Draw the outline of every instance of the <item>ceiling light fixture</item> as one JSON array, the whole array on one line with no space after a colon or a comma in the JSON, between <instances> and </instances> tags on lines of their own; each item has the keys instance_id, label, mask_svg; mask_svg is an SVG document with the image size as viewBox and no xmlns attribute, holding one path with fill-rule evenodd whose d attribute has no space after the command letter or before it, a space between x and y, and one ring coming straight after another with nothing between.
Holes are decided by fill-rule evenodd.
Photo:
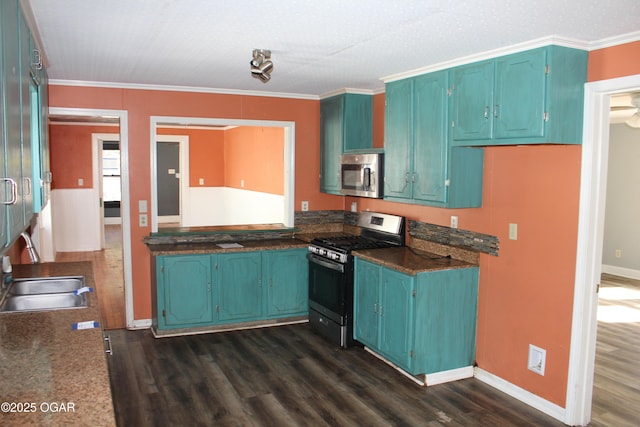
<instances>
[{"instance_id":1,"label":"ceiling light fixture","mask_svg":"<svg viewBox=\"0 0 640 427\"><path fill-rule=\"evenodd\" d=\"M271 73L273 70L273 64L271 60L271 51L262 49L253 49L253 57L250 62L251 68L251 73L252 77L259 79L264 83L268 82L271 77Z\"/></svg>"}]
</instances>

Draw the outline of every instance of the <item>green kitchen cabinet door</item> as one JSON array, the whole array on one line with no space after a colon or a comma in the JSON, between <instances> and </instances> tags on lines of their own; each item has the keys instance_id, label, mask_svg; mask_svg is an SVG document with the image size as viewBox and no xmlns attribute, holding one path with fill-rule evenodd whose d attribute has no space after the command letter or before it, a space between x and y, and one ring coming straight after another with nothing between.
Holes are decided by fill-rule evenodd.
<instances>
[{"instance_id":1,"label":"green kitchen cabinet door","mask_svg":"<svg viewBox=\"0 0 640 427\"><path fill-rule=\"evenodd\" d=\"M413 196L415 200L446 203L447 152L448 148L447 130L448 82L448 71L441 71L414 78L413 115L414 140L413 181Z\"/></svg>"},{"instance_id":2,"label":"green kitchen cabinet door","mask_svg":"<svg viewBox=\"0 0 640 427\"><path fill-rule=\"evenodd\" d=\"M495 131L494 139L511 138L543 137L544 133L545 105L545 86L547 74L545 73L546 59L546 49L536 49L520 53L509 55L496 60L496 75L495 102L493 114Z\"/></svg>"},{"instance_id":3,"label":"green kitchen cabinet door","mask_svg":"<svg viewBox=\"0 0 640 427\"><path fill-rule=\"evenodd\" d=\"M491 139L493 135L493 101L494 61L484 61L478 63L457 67L452 70L452 91L451 114L452 137L453 141L470 140L484 140Z\"/></svg>"},{"instance_id":4,"label":"green kitchen cabinet door","mask_svg":"<svg viewBox=\"0 0 640 427\"><path fill-rule=\"evenodd\" d=\"M478 297L478 267L420 273L417 277L415 305L421 308L416 310L415 322L416 328L414 348L413 368L414 372L427 373L441 372L473 365L475 361L477 305Z\"/></svg>"},{"instance_id":5,"label":"green kitchen cabinet door","mask_svg":"<svg viewBox=\"0 0 640 427\"><path fill-rule=\"evenodd\" d=\"M227 253L218 255L218 261L216 271L218 290L218 320L222 322L251 320L258 319L262 314L262 288L261 265L261 252L239 252L237 253Z\"/></svg>"},{"instance_id":6,"label":"green kitchen cabinet door","mask_svg":"<svg viewBox=\"0 0 640 427\"><path fill-rule=\"evenodd\" d=\"M21 116L22 112L21 103L20 41L19 20L20 11L18 0L7 0L0 2L0 27L2 42L2 99L4 115L3 141L4 155L3 161L5 169L2 177L10 180L3 183L4 193L0 196L4 202L14 201L2 207L6 216L2 226L6 226L5 240L0 242L1 246L8 246L13 238L19 235L24 227L24 216L22 200L22 123Z\"/></svg>"},{"instance_id":7,"label":"green kitchen cabinet door","mask_svg":"<svg viewBox=\"0 0 640 427\"><path fill-rule=\"evenodd\" d=\"M343 110L343 142L342 146L343 154L352 151L366 150L372 148L373 134L373 101L371 95L347 93L339 96L344 97Z\"/></svg>"},{"instance_id":8,"label":"green kitchen cabinet door","mask_svg":"<svg viewBox=\"0 0 640 427\"><path fill-rule=\"evenodd\" d=\"M262 254L263 282L267 290L266 316L271 318L308 315L308 263L306 258L307 248L285 250L267 251Z\"/></svg>"},{"instance_id":9,"label":"green kitchen cabinet door","mask_svg":"<svg viewBox=\"0 0 640 427\"><path fill-rule=\"evenodd\" d=\"M21 173L22 177L19 187L22 200L22 216L21 221L16 221L20 231L30 224L34 211L34 192L39 191L40 181L36 182L33 179L33 169L32 128L37 131L39 127L38 119L39 107L36 96L35 104L32 99L32 93L37 95L37 88L34 84L34 80L32 76L32 47L30 30L22 13L19 13L20 63L21 86L20 90L21 94Z\"/></svg>"},{"instance_id":10,"label":"green kitchen cabinet door","mask_svg":"<svg viewBox=\"0 0 640 427\"><path fill-rule=\"evenodd\" d=\"M380 276L381 266L362 260L356 257L354 269L354 339L369 347L374 348L378 348L378 332L380 297Z\"/></svg>"},{"instance_id":11,"label":"green kitchen cabinet door","mask_svg":"<svg viewBox=\"0 0 640 427\"><path fill-rule=\"evenodd\" d=\"M405 79L386 84L385 129L385 141L384 198L412 199L413 147L412 102L413 79Z\"/></svg>"},{"instance_id":12,"label":"green kitchen cabinet door","mask_svg":"<svg viewBox=\"0 0 640 427\"><path fill-rule=\"evenodd\" d=\"M158 325L160 329L183 327L198 326L209 324L213 321L212 294L212 284L211 259L209 255L172 255L158 257L157 265L158 295Z\"/></svg>"},{"instance_id":13,"label":"green kitchen cabinet door","mask_svg":"<svg viewBox=\"0 0 640 427\"><path fill-rule=\"evenodd\" d=\"M332 194L340 194L340 157L342 153L342 131L343 123L342 118L343 104L344 98L337 96L321 100L320 105L320 138L321 142L320 157L320 191Z\"/></svg>"},{"instance_id":14,"label":"green kitchen cabinet door","mask_svg":"<svg viewBox=\"0 0 640 427\"><path fill-rule=\"evenodd\" d=\"M414 336L414 321L415 301L414 297L415 283L415 277L404 274L394 270L383 268L381 272L380 306L379 311L380 318L379 347L381 354L408 371L412 372L412 355Z\"/></svg>"},{"instance_id":15,"label":"green kitchen cabinet door","mask_svg":"<svg viewBox=\"0 0 640 427\"><path fill-rule=\"evenodd\" d=\"M373 105L372 96L360 94L345 93L320 100L320 160L321 164L320 179L320 191L331 194L340 194L340 161L341 155L347 152L364 150L372 148L372 139Z\"/></svg>"}]
</instances>

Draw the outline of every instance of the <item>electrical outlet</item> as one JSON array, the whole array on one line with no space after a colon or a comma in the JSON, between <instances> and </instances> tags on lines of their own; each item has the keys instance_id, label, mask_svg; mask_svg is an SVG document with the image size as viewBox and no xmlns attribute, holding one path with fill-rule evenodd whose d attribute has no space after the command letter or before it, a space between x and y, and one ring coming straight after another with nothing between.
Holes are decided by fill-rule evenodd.
<instances>
[{"instance_id":1,"label":"electrical outlet","mask_svg":"<svg viewBox=\"0 0 640 427\"><path fill-rule=\"evenodd\" d=\"M145 213L140 213L139 216L139 226L142 227L146 227L148 224L148 215Z\"/></svg>"},{"instance_id":2,"label":"electrical outlet","mask_svg":"<svg viewBox=\"0 0 640 427\"><path fill-rule=\"evenodd\" d=\"M620 249L616 249L615 252L615 257L617 258L621 258L622 256L622 250Z\"/></svg>"},{"instance_id":3,"label":"electrical outlet","mask_svg":"<svg viewBox=\"0 0 640 427\"><path fill-rule=\"evenodd\" d=\"M512 240L517 240L518 238L518 228L517 224L511 223L509 225L509 239Z\"/></svg>"},{"instance_id":4,"label":"electrical outlet","mask_svg":"<svg viewBox=\"0 0 640 427\"><path fill-rule=\"evenodd\" d=\"M357 202L352 202L351 205L351 212L357 212Z\"/></svg>"},{"instance_id":5,"label":"electrical outlet","mask_svg":"<svg viewBox=\"0 0 640 427\"><path fill-rule=\"evenodd\" d=\"M302 201L301 204L301 209L304 213L305 212L309 210L309 202L307 201Z\"/></svg>"},{"instance_id":6,"label":"electrical outlet","mask_svg":"<svg viewBox=\"0 0 640 427\"><path fill-rule=\"evenodd\" d=\"M528 369L540 375L544 376L546 359L546 350L530 344L529 346Z\"/></svg>"},{"instance_id":7,"label":"electrical outlet","mask_svg":"<svg viewBox=\"0 0 640 427\"><path fill-rule=\"evenodd\" d=\"M450 227L456 229L458 228L458 216L451 216L450 221Z\"/></svg>"}]
</instances>

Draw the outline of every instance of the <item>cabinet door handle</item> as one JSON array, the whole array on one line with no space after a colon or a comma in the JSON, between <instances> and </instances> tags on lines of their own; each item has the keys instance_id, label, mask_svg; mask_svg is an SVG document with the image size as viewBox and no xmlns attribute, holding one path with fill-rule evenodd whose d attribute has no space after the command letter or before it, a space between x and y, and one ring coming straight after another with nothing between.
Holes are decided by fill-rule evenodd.
<instances>
[{"instance_id":1,"label":"cabinet door handle","mask_svg":"<svg viewBox=\"0 0 640 427\"><path fill-rule=\"evenodd\" d=\"M379 304L375 303L373 308L373 312L376 313L377 313L378 309L378 307L377 309L378 305Z\"/></svg>"},{"instance_id":2,"label":"cabinet door handle","mask_svg":"<svg viewBox=\"0 0 640 427\"><path fill-rule=\"evenodd\" d=\"M17 185L16 181L11 178L0 178L0 179L6 183L8 182L10 184L11 188L11 199L7 201L3 201L2 204L7 205L14 205L17 201Z\"/></svg>"},{"instance_id":3,"label":"cabinet door handle","mask_svg":"<svg viewBox=\"0 0 640 427\"><path fill-rule=\"evenodd\" d=\"M484 111L484 118L487 119L489 118L489 106L485 106Z\"/></svg>"},{"instance_id":4,"label":"cabinet door handle","mask_svg":"<svg viewBox=\"0 0 640 427\"><path fill-rule=\"evenodd\" d=\"M383 314L383 308L381 305L379 308L379 314L382 318Z\"/></svg>"},{"instance_id":5,"label":"cabinet door handle","mask_svg":"<svg viewBox=\"0 0 640 427\"><path fill-rule=\"evenodd\" d=\"M28 196L32 194L32 187L31 182L32 182L30 177L24 177L23 179L26 185L27 190L25 193L26 196Z\"/></svg>"},{"instance_id":6,"label":"cabinet door handle","mask_svg":"<svg viewBox=\"0 0 640 427\"><path fill-rule=\"evenodd\" d=\"M405 181L407 184L410 180L409 177L410 173L409 175L408 171L405 175Z\"/></svg>"},{"instance_id":7,"label":"cabinet door handle","mask_svg":"<svg viewBox=\"0 0 640 427\"><path fill-rule=\"evenodd\" d=\"M497 103L494 107L494 118L498 118L499 114L499 106Z\"/></svg>"}]
</instances>

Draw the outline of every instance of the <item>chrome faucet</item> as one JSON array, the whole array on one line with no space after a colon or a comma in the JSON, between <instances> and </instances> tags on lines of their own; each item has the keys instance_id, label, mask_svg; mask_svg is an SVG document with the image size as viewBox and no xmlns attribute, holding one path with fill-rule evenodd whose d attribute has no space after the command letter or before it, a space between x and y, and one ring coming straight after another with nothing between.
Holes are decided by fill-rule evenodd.
<instances>
[{"instance_id":1,"label":"chrome faucet","mask_svg":"<svg viewBox=\"0 0 640 427\"><path fill-rule=\"evenodd\" d=\"M26 244L26 248L27 250L32 264L40 263L40 257L38 253L33 244L33 242L30 235L25 231L23 231L20 235L24 240Z\"/></svg>"}]
</instances>

